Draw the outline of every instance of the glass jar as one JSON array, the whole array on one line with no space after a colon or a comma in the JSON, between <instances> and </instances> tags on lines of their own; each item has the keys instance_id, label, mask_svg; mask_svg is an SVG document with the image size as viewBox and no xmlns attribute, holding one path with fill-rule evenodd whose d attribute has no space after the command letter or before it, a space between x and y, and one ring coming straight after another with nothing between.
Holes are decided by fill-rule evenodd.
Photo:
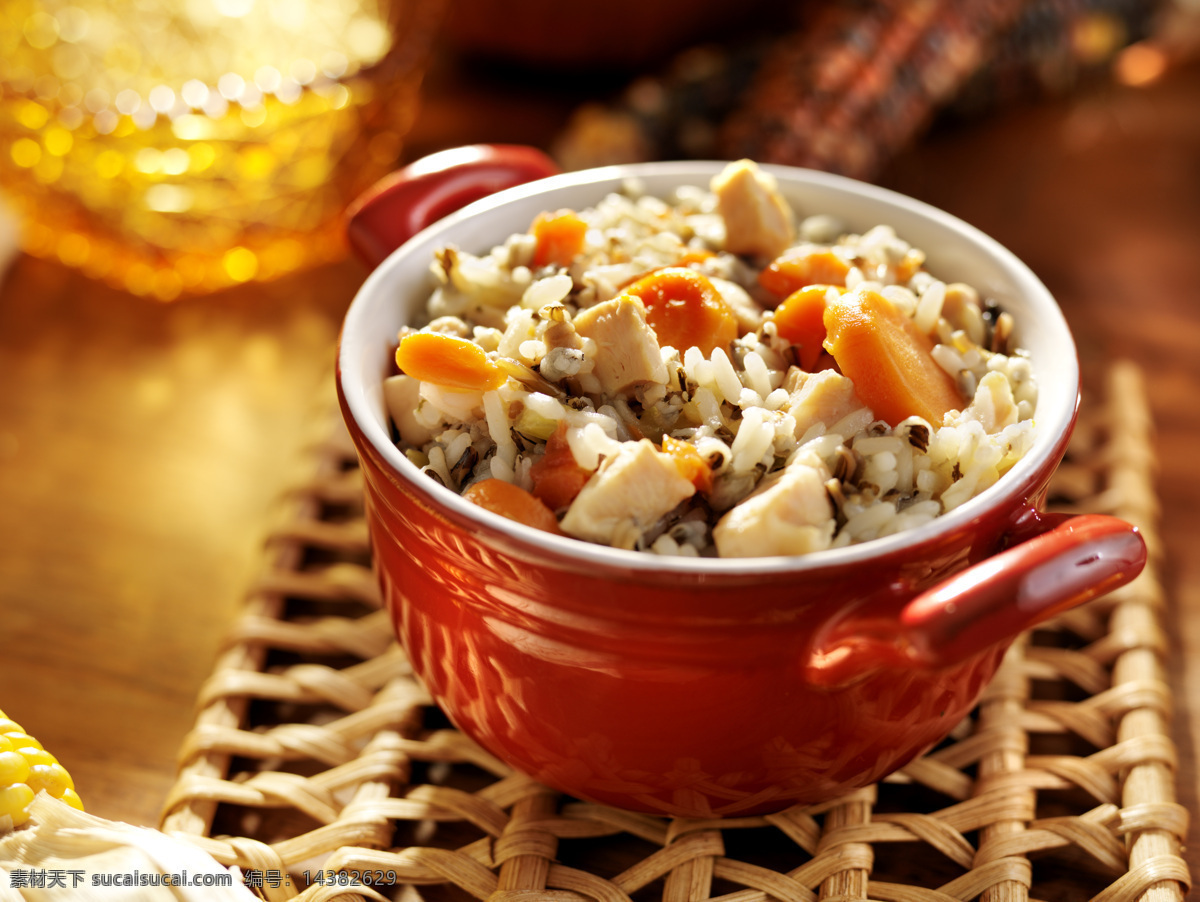
<instances>
[{"instance_id":1,"label":"glass jar","mask_svg":"<svg viewBox=\"0 0 1200 902\"><path fill-rule=\"evenodd\" d=\"M394 166L411 122L441 3L419 0L8 0L0 30L0 192L21 219L23 249L36 256L51 257L136 294L165 300L283 274L338 258L344 253L341 215L347 203Z\"/></svg>"}]
</instances>

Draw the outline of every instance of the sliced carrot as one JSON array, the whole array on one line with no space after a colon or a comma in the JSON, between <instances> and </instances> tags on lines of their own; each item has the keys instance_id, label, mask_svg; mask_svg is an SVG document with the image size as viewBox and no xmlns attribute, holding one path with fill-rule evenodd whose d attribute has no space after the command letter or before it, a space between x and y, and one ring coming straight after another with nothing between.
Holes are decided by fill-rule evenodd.
<instances>
[{"instance_id":1,"label":"sliced carrot","mask_svg":"<svg viewBox=\"0 0 1200 902\"><path fill-rule=\"evenodd\" d=\"M696 345L706 356L716 347L726 347L738 337L738 326L735 314L709 279L701 273L685 267L666 267L637 280L624 288L623 293L641 298L646 310L646 319L653 329L661 345L669 345L682 352Z\"/></svg>"},{"instance_id":2,"label":"sliced carrot","mask_svg":"<svg viewBox=\"0 0 1200 902\"><path fill-rule=\"evenodd\" d=\"M962 408L964 400L953 378L940 367L931 355L933 340L917 328L911 319L880 294L871 290L859 289L828 305L823 319L827 334L825 345L843 374L851 379L860 398L877 416L894 426L907 417L917 415L938 427L947 411Z\"/></svg>"},{"instance_id":3,"label":"sliced carrot","mask_svg":"<svg viewBox=\"0 0 1200 902\"><path fill-rule=\"evenodd\" d=\"M698 492L706 494L711 491L713 480L712 469L692 444L664 434L662 445L662 451L668 454L681 476L692 482Z\"/></svg>"},{"instance_id":4,"label":"sliced carrot","mask_svg":"<svg viewBox=\"0 0 1200 902\"><path fill-rule=\"evenodd\" d=\"M798 347L800 367L804 370L812 373L824 350L822 345L826 336L824 321L827 291L831 286L818 284L799 289L787 297L774 312L773 318L778 334Z\"/></svg>"},{"instance_id":5,"label":"sliced carrot","mask_svg":"<svg viewBox=\"0 0 1200 902\"><path fill-rule=\"evenodd\" d=\"M911 248L900 261L895 265L894 276L897 284L904 285L921 269L925 260L924 253Z\"/></svg>"},{"instance_id":6,"label":"sliced carrot","mask_svg":"<svg viewBox=\"0 0 1200 902\"><path fill-rule=\"evenodd\" d=\"M543 456L531 466L530 474L533 484L533 494L543 501L551 510L558 510L570 504L591 476L590 472L577 464L567 441L567 422L562 420L547 441Z\"/></svg>"},{"instance_id":7,"label":"sliced carrot","mask_svg":"<svg viewBox=\"0 0 1200 902\"><path fill-rule=\"evenodd\" d=\"M831 250L814 250L801 245L789 249L769 264L759 275L759 283L764 289L781 298L785 298L801 288L815 284L826 284L844 286L850 267L846 261Z\"/></svg>"},{"instance_id":8,"label":"sliced carrot","mask_svg":"<svg viewBox=\"0 0 1200 902\"><path fill-rule=\"evenodd\" d=\"M475 504L509 519L551 533L562 534L555 515L546 504L529 492L516 485L500 479L490 478L471 484L463 493L463 497Z\"/></svg>"},{"instance_id":9,"label":"sliced carrot","mask_svg":"<svg viewBox=\"0 0 1200 902\"><path fill-rule=\"evenodd\" d=\"M453 389L476 391L490 391L502 385L507 377L505 372L487 357L486 352L478 345L470 341L446 334L434 332L412 332L402 337L395 354L396 363L401 372L422 381Z\"/></svg>"},{"instance_id":10,"label":"sliced carrot","mask_svg":"<svg viewBox=\"0 0 1200 902\"><path fill-rule=\"evenodd\" d=\"M835 359L828 351L823 349L821 353L815 362L810 372L818 372L831 369L840 372Z\"/></svg>"},{"instance_id":11,"label":"sliced carrot","mask_svg":"<svg viewBox=\"0 0 1200 902\"><path fill-rule=\"evenodd\" d=\"M574 211L564 209L553 213L541 213L534 220L531 230L537 241L533 259L535 266L543 266L551 264L568 265L582 251L588 226Z\"/></svg>"}]
</instances>

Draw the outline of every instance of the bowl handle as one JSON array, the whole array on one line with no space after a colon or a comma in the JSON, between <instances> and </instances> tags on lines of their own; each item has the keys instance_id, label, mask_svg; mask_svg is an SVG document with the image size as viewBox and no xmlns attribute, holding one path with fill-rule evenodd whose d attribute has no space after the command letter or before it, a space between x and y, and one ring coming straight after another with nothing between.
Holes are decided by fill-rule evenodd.
<instances>
[{"instance_id":1,"label":"bowl handle","mask_svg":"<svg viewBox=\"0 0 1200 902\"><path fill-rule=\"evenodd\" d=\"M852 619L838 628L841 637L816 649L806 667L811 682L831 688L854 680L884 666L938 668L959 663L1054 616L1124 585L1141 573L1147 558L1146 544L1137 528L1118 518L1095 514L1031 514L1019 529L1017 544L956 574L911 599L902 610L899 619L884 628L857 628Z\"/></svg>"},{"instance_id":2,"label":"bowl handle","mask_svg":"<svg viewBox=\"0 0 1200 902\"><path fill-rule=\"evenodd\" d=\"M393 251L424 228L471 202L503 189L558 173L560 168L550 157L536 148L521 145L482 144L454 148L430 154L382 178L355 200L346 211L346 234L352 248L369 267L374 268Z\"/></svg>"}]
</instances>

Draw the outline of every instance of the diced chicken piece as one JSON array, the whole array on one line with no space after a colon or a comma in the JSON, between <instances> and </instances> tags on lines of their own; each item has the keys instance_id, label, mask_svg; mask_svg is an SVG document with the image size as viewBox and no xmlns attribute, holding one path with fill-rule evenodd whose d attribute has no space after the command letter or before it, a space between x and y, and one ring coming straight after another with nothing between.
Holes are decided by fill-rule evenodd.
<instances>
[{"instance_id":1,"label":"diced chicken piece","mask_svg":"<svg viewBox=\"0 0 1200 902\"><path fill-rule=\"evenodd\" d=\"M665 383L668 375L654 331L647 323L645 307L641 299L630 295L622 295L583 310L574 319L575 330L580 335L593 340L597 346L593 372L603 393L610 395L620 394L649 382Z\"/></svg>"},{"instance_id":2,"label":"diced chicken piece","mask_svg":"<svg viewBox=\"0 0 1200 902\"><path fill-rule=\"evenodd\" d=\"M411 447L420 448L432 439L433 431L417 419L416 412L421 400L420 395L421 384L419 380L407 375L401 374L385 378L383 385L383 391L385 406L398 431L402 442Z\"/></svg>"},{"instance_id":3,"label":"diced chicken piece","mask_svg":"<svg viewBox=\"0 0 1200 902\"><path fill-rule=\"evenodd\" d=\"M798 438L806 433L815 423L820 422L829 427L864 406L855 392L852 380L832 370L824 370L813 373L803 374L797 387L791 390L787 411L796 421L795 434Z\"/></svg>"},{"instance_id":4,"label":"diced chicken piece","mask_svg":"<svg viewBox=\"0 0 1200 902\"><path fill-rule=\"evenodd\" d=\"M973 401L964 412L965 417L977 420L981 423L987 433L994 434L1019 421L1019 414L1009 381L1003 373L993 371L985 374L978 384Z\"/></svg>"},{"instance_id":5,"label":"diced chicken piece","mask_svg":"<svg viewBox=\"0 0 1200 902\"><path fill-rule=\"evenodd\" d=\"M578 538L619 547L632 548L641 534L695 491L693 482L681 475L670 456L661 452L646 438L635 442L624 442L616 454L604 459L600 467L572 502L560 524L564 532Z\"/></svg>"},{"instance_id":6,"label":"diced chicken piece","mask_svg":"<svg viewBox=\"0 0 1200 902\"><path fill-rule=\"evenodd\" d=\"M748 159L728 164L724 170L712 179L711 188L718 200L718 210L725 222L726 232L725 249L731 253L750 256L776 257L794 241L795 233L791 209L778 190L775 178Z\"/></svg>"},{"instance_id":7,"label":"diced chicken piece","mask_svg":"<svg viewBox=\"0 0 1200 902\"><path fill-rule=\"evenodd\" d=\"M735 282L711 276L710 281L733 312L738 324L739 334L743 334L756 331L763 323L765 316L765 309L756 302L745 288Z\"/></svg>"},{"instance_id":8,"label":"diced chicken piece","mask_svg":"<svg viewBox=\"0 0 1200 902\"><path fill-rule=\"evenodd\" d=\"M713 538L720 557L744 557L805 554L830 547L835 526L833 507L824 485L826 474L813 466L793 465L726 513L713 529Z\"/></svg>"}]
</instances>

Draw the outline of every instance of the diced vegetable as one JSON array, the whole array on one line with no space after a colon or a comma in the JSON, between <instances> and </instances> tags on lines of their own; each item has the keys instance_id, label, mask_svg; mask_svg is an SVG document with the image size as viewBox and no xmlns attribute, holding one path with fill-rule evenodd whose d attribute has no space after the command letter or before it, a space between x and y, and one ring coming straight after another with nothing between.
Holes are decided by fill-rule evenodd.
<instances>
[{"instance_id":1,"label":"diced vegetable","mask_svg":"<svg viewBox=\"0 0 1200 902\"><path fill-rule=\"evenodd\" d=\"M463 493L463 497L475 504L509 519L550 533L561 534L557 519L553 511L539 498L518 486L500 479L490 478L472 484Z\"/></svg>"},{"instance_id":2,"label":"diced vegetable","mask_svg":"<svg viewBox=\"0 0 1200 902\"><path fill-rule=\"evenodd\" d=\"M549 418L525 405L518 416L513 428L524 436L536 440L544 441L550 438L563 421Z\"/></svg>"},{"instance_id":3,"label":"diced vegetable","mask_svg":"<svg viewBox=\"0 0 1200 902\"><path fill-rule=\"evenodd\" d=\"M713 480L712 470L693 444L665 435L662 442L662 450L669 455L681 476L693 483L697 491L706 494L711 491Z\"/></svg>"},{"instance_id":4,"label":"diced vegetable","mask_svg":"<svg viewBox=\"0 0 1200 902\"><path fill-rule=\"evenodd\" d=\"M694 263L702 263L716 256L714 252L701 248L694 248L688 250L681 256L676 265L681 266L689 266Z\"/></svg>"},{"instance_id":5,"label":"diced vegetable","mask_svg":"<svg viewBox=\"0 0 1200 902\"><path fill-rule=\"evenodd\" d=\"M395 354L396 363L401 372L423 382L427 382L448 388L471 391L489 391L497 388L504 383L507 377L503 369L489 359L480 346L468 340L437 332L412 332L402 337Z\"/></svg>"},{"instance_id":6,"label":"diced vegetable","mask_svg":"<svg viewBox=\"0 0 1200 902\"><path fill-rule=\"evenodd\" d=\"M933 339L918 330L913 321L888 300L875 291L859 289L828 305L823 319L827 334L825 345L836 361L842 373L851 379L860 398L875 414L893 427L909 416L919 416L936 426L941 424L946 411L963 408L965 402L953 378L938 365L932 356Z\"/></svg>"},{"instance_id":7,"label":"diced vegetable","mask_svg":"<svg viewBox=\"0 0 1200 902\"><path fill-rule=\"evenodd\" d=\"M26 733L23 728L0 711L0 830L4 827L6 816L13 826L19 826L29 819L29 805L39 791L43 791L82 811L83 804L68 773L52 754L44 750L40 742Z\"/></svg>"},{"instance_id":8,"label":"diced vegetable","mask_svg":"<svg viewBox=\"0 0 1200 902\"><path fill-rule=\"evenodd\" d=\"M701 273L685 267L666 267L627 285L623 293L640 298L646 309L646 319L654 330L660 345L670 345L682 353L691 347L696 346L707 356L716 347L726 347L739 336L736 315L709 279Z\"/></svg>"},{"instance_id":9,"label":"diced vegetable","mask_svg":"<svg viewBox=\"0 0 1200 902\"><path fill-rule=\"evenodd\" d=\"M814 371L824 350L823 345L826 335L824 320L827 293L830 286L817 284L798 289L786 298L774 312L773 318L778 334L797 346L800 366L807 372Z\"/></svg>"},{"instance_id":10,"label":"diced vegetable","mask_svg":"<svg viewBox=\"0 0 1200 902\"><path fill-rule=\"evenodd\" d=\"M533 482L533 494L553 511L569 506L591 476L591 472L578 465L570 449L567 439L567 421L561 421L546 443L544 455L531 466L530 475Z\"/></svg>"},{"instance_id":11,"label":"diced vegetable","mask_svg":"<svg viewBox=\"0 0 1200 902\"><path fill-rule=\"evenodd\" d=\"M846 261L831 250L814 250L802 244L789 249L769 264L759 275L759 283L764 289L781 298L785 298L800 289L815 284L845 286L845 280L850 268Z\"/></svg>"},{"instance_id":12,"label":"diced vegetable","mask_svg":"<svg viewBox=\"0 0 1200 902\"><path fill-rule=\"evenodd\" d=\"M899 262L894 265L894 277L897 284L904 285L921 269L925 261L925 254L921 251L911 247Z\"/></svg>"},{"instance_id":13,"label":"diced vegetable","mask_svg":"<svg viewBox=\"0 0 1200 902\"><path fill-rule=\"evenodd\" d=\"M534 266L543 266L554 264L566 266L583 250L584 240L588 226L573 211L565 209L552 213L541 213L534 220L531 230L537 241L533 259Z\"/></svg>"}]
</instances>

